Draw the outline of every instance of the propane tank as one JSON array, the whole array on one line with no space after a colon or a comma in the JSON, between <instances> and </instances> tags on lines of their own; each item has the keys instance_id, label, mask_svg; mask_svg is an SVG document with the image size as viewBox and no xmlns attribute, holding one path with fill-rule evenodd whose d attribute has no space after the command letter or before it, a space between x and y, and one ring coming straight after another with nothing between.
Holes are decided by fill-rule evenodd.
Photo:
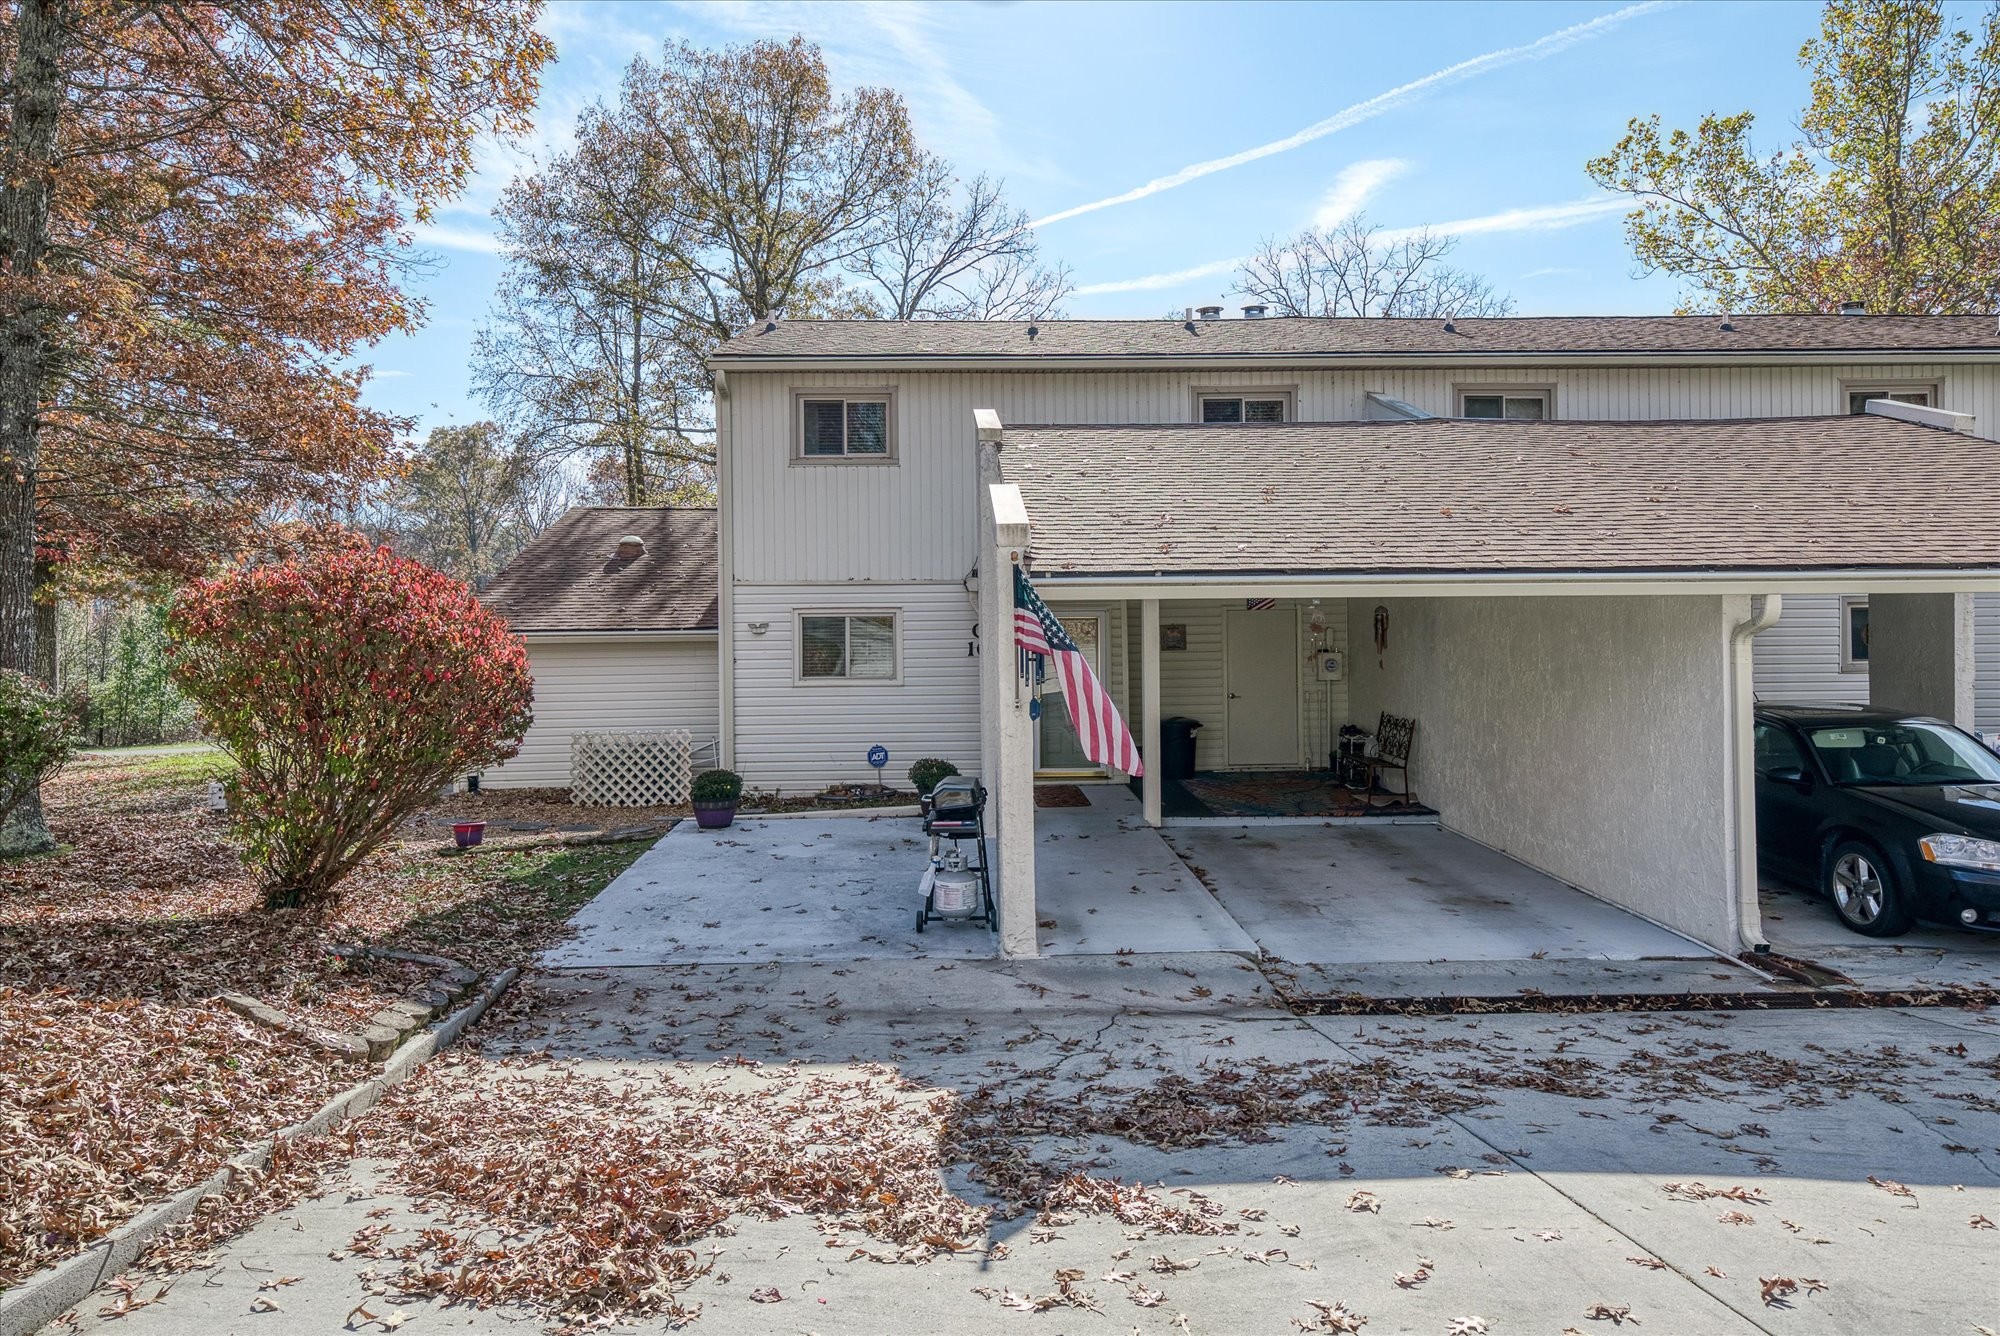
<instances>
[{"instance_id":1,"label":"propane tank","mask_svg":"<svg viewBox=\"0 0 2000 1336\"><path fill-rule=\"evenodd\" d=\"M976 870L968 867L966 857L955 845L933 861L932 908L936 914L965 914L973 912L978 906L979 877Z\"/></svg>"}]
</instances>

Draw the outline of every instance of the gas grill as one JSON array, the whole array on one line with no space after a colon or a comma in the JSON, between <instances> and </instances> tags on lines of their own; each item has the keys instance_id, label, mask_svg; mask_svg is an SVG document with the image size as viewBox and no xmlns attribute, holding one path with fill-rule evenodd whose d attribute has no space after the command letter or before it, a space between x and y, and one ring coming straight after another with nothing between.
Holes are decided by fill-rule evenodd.
<instances>
[{"instance_id":1,"label":"gas grill","mask_svg":"<svg viewBox=\"0 0 2000 1336\"><path fill-rule=\"evenodd\" d=\"M983 921L990 930L997 925L989 874L984 817L988 791L974 779L954 775L939 782L923 800L923 826L929 841L929 864L920 883L923 902L916 916L916 931L922 933L928 923L942 921Z\"/></svg>"}]
</instances>

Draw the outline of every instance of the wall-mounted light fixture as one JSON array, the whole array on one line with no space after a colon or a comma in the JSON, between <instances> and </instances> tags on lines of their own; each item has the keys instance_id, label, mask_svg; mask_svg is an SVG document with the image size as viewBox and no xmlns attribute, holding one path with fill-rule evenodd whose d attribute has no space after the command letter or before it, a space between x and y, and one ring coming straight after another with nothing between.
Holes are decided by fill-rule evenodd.
<instances>
[{"instance_id":1,"label":"wall-mounted light fixture","mask_svg":"<svg viewBox=\"0 0 2000 1336\"><path fill-rule=\"evenodd\" d=\"M746 624L752 635L760 636L765 635L768 631L771 624L767 621L754 621Z\"/></svg>"}]
</instances>

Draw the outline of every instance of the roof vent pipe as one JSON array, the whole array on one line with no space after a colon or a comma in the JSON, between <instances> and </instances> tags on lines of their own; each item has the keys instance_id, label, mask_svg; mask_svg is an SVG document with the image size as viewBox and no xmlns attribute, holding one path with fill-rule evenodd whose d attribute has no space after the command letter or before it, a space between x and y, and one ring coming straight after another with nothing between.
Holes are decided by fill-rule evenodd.
<instances>
[{"instance_id":1,"label":"roof vent pipe","mask_svg":"<svg viewBox=\"0 0 2000 1336\"><path fill-rule=\"evenodd\" d=\"M1865 301L1855 300L1850 300L1840 303L1839 312L1842 316L1861 316L1867 314L1867 305Z\"/></svg>"},{"instance_id":2,"label":"roof vent pipe","mask_svg":"<svg viewBox=\"0 0 2000 1336\"><path fill-rule=\"evenodd\" d=\"M1218 320L1222 318L1222 305L1205 305L1197 308L1197 314L1201 320L1206 321Z\"/></svg>"},{"instance_id":3,"label":"roof vent pipe","mask_svg":"<svg viewBox=\"0 0 2000 1336\"><path fill-rule=\"evenodd\" d=\"M1258 319L1265 318L1268 308L1265 304L1245 304L1240 309L1244 319Z\"/></svg>"},{"instance_id":4,"label":"roof vent pipe","mask_svg":"<svg viewBox=\"0 0 2000 1336\"><path fill-rule=\"evenodd\" d=\"M643 539L639 535L629 534L620 538L616 551L617 558L626 561L634 560L644 554L645 546Z\"/></svg>"}]
</instances>

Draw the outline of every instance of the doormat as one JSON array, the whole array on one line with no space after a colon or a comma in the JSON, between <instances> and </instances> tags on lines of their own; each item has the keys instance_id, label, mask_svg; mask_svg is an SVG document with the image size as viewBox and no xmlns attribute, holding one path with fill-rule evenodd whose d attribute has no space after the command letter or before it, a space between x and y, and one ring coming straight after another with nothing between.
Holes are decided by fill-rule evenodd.
<instances>
[{"instance_id":1,"label":"doormat","mask_svg":"<svg viewBox=\"0 0 2000 1336\"><path fill-rule=\"evenodd\" d=\"M1384 802L1388 795L1377 795L1377 802L1371 808L1364 795L1349 791L1326 772L1304 771L1276 771L1268 772L1204 772L1180 782L1187 793L1218 817L1337 817L1429 815L1432 809L1397 798Z\"/></svg>"},{"instance_id":2,"label":"doormat","mask_svg":"<svg viewBox=\"0 0 2000 1336\"><path fill-rule=\"evenodd\" d=\"M1090 806L1089 798L1079 786L1065 784L1037 785L1034 789L1034 800L1036 808L1077 808Z\"/></svg>"}]
</instances>

